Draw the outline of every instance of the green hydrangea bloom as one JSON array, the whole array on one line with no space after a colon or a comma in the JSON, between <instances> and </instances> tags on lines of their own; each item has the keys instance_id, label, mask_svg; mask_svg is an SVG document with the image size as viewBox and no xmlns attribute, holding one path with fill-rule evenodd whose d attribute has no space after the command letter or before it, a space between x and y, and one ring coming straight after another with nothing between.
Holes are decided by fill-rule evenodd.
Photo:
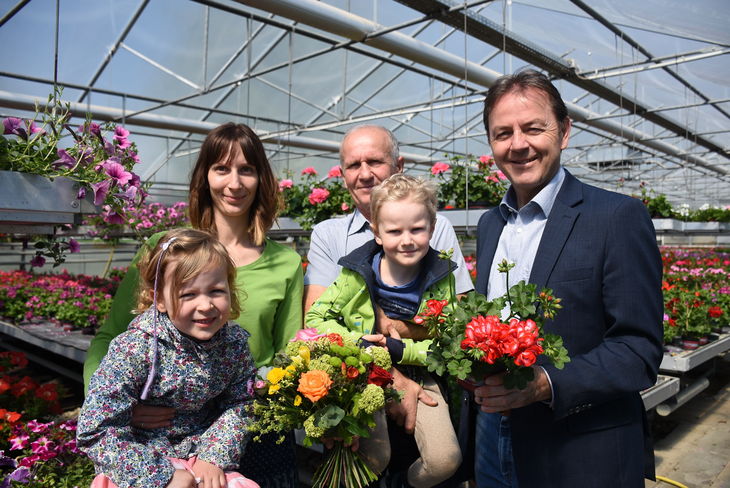
<instances>
[{"instance_id":1,"label":"green hydrangea bloom","mask_svg":"<svg viewBox=\"0 0 730 488\"><path fill-rule=\"evenodd\" d=\"M286 355L290 357L297 356L299 352L299 348L304 344L302 341L294 341L292 342L288 342L285 347L285 351Z\"/></svg>"},{"instance_id":2,"label":"green hydrangea bloom","mask_svg":"<svg viewBox=\"0 0 730 488\"><path fill-rule=\"evenodd\" d=\"M367 413L371 414L381 409L385 406L385 396L382 388L373 384L368 384L358 400L358 407Z\"/></svg>"},{"instance_id":3,"label":"green hydrangea bloom","mask_svg":"<svg viewBox=\"0 0 730 488\"><path fill-rule=\"evenodd\" d=\"M331 356L325 354L317 358L310 360L309 367L310 370L322 370L326 372L331 375L335 372L335 369L331 363Z\"/></svg>"},{"instance_id":4,"label":"green hydrangea bloom","mask_svg":"<svg viewBox=\"0 0 730 488\"><path fill-rule=\"evenodd\" d=\"M314 415L312 415L303 422L303 424L306 435L312 438L317 439L323 437L326 432L326 429L319 427L314 424ZM367 385L370 386L376 386L374 385Z\"/></svg>"},{"instance_id":5,"label":"green hydrangea bloom","mask_svg":"<svg viewBox=\"0 0 730 488\"><path fill-rule=\"evenodd\" d=\"M385 348L376 346L369 346L366 350L369 355L371 355L375 364L387 370L390 370L392 366L391 358L389 352Z\"/></svg>"}]
</instances>

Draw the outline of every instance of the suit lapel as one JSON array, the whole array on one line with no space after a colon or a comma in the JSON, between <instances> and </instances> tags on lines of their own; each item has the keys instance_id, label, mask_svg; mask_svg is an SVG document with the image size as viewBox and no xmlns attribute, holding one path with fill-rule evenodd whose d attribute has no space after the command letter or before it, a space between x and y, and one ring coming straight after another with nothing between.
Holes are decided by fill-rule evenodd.
<instances>
[{"instance_id":1,"label":"suit lapel","mask_svg":"<svg viewBox=\"0 0 730 488\"><path fill-rule=\"evenodd\" d=\"M546 224L531 272L530 283L536 284L539 289L545 286L572 230L576 219L580 213L578 205L582 200L582 184L566 170L565 180L557 196Z\"/></svg>"},{"instance_id":2,"label":"suit lapel","mask_svg":"<svg viewBox=\"0 0 730 488\"><path fill-rule=\"evenodd\" d=\"M506 223L501 214L499 208L495 208L488 214L483 217L484 221L484 226L480 226L478 237L479 237L477 258L477 279L476 290L482 293L486 294L487 287L490 273L490 269L502 231Z\"/></svg>"}]
</instances>

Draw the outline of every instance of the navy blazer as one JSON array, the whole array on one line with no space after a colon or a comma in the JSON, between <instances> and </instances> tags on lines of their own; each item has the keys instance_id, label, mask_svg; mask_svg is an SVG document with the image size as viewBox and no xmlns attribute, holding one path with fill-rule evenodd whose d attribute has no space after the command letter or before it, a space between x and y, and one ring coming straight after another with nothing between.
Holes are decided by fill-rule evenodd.
<instances>
[{"instance_id":1,"label":"navy blazer","mask_svg":"<svg viewBox=\"0 0 730 488\"><path fill-rule=\"evenodd\" d=\"M564 305L554 320L546 323L545 330L562 335L571 359L562 371L541 362L550 377L554 394L552 404L536 403L513 411L510 418L513 440L513 451L520 487L644 487L643 477L654 478L653 450L640 391L654 385L662 355L662 325L663 303L661 288L662 266L652 222L643 204L637 199L583 184L566 171L566 176L547 221L531 272L530 282L553 289ZM505 221L497 208L481 216L478 226L477 247L477 291L486 294L490 268Z\"/></svg>"}]
</instances>

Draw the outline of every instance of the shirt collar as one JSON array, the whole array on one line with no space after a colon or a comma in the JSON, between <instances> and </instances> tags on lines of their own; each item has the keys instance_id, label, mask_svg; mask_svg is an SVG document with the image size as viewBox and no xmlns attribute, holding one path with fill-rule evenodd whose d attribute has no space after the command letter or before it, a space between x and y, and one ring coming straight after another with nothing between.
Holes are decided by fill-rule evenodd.
<instances>
[{"instance_id":1,"label":"shirt collar","mask_svg":"<svg viewBox=\"0 0 730 488\"><path fill-rule=\"evenodd\" d=\"M352 235L360 232L369 228L370 226L369 222L365 218L361 212L356 208L351 216L350 223L348 229L348 235Z\"/></svg>"},{"instance_id":2,"label":"shirt collar","mask_svg":"<svg viewBox=\"0 0 730 488\"><path fill-rule=\"evenodd\" d=\"M526 206L534 203L543 211L545 218L549 217L553 205L565 178L565 171L561 166L550 181ZM516 196L512 185L503 197L499 207L500 213L506 221L511 213L518 213Z\"/></svg>"}]
</instances>

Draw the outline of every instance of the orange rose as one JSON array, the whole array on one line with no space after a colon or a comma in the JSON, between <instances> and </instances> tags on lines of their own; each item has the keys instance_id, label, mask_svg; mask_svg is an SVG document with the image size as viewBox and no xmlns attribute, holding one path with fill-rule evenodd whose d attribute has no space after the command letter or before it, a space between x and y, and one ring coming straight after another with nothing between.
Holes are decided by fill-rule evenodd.
<instances>
[{"instance_id":1,"label":"orange rose","mask_svg":"<svg viewBox=\"0 0 730 488\"><path fill-rule=\"evenodd\" d=\"M327 395L329 389L332 384L332 381L327 373L321 370L312 370L302 374L299 380L299 384L298 391L311 401L315 402Z\"/></svg>"}]
</instances>

